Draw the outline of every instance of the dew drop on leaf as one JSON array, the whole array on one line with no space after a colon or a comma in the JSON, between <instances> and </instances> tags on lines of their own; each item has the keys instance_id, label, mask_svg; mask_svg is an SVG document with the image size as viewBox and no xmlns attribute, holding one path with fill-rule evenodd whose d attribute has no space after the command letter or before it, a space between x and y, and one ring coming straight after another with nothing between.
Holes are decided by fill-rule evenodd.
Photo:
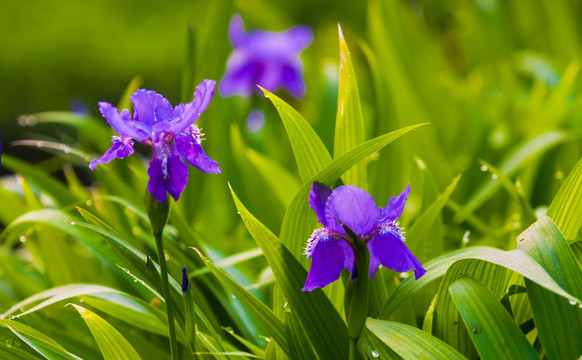
<instances>
[{"instance_id":1,"label":"dew drop on leaf","mask_svg":"<svg viewBox=\"0 0 582 360\"><path fill-rule=\"evenodd\" d=\"M372 357L377 358L380 356L378 352L379 351L373 350L371 353Z\"/></svg>"}]
</instances>

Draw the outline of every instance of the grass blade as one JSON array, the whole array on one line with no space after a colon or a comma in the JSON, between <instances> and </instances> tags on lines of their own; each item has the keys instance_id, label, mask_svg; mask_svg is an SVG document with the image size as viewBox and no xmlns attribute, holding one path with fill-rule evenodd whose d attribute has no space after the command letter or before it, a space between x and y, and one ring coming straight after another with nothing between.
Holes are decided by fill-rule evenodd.
<instances>
[{"instance_id":1,"label":"grass blade","mask_svg":"<svg viewBox=\"0 0 582 360\"><path fill-rule=\"evenodd\" d=\"M120 359L131 360L141 360L140 356L124 337L112 326L102 318L91 311L78 305L72 304L79 313L89 328L95 339L103 356L104 360L116 360Z\"/></svg>"},{"instance_id":2,"label":"grass blade","mask_svg":"<svg viewBox=\"0 0 582 360\"><path fill-rule=\"evenodd\" d=\"M461 315L479 355L483 359L539 359L538 354L529 343L517 325L495 295L476 279L465 275L450 286L449 291Z\"/></svg>"},{"instance_id":3,"label":"grass blade","mask_svg":"<svg viewBox=\"0 0 582 360\"><path fill-rule=\"evenodd\" d=\"M562 297L548 291L530 280L526 278L526 287L539 337L549 359L573 359L579 357L582 352L582 304L579 299L570 299ZM582 272L574 254L557 227L548 216L544 216L522 233L518 238L518 248L530 255L553 277L558 284L578 298L582 298Z\"/></svg>"},{"instance_id":4,"label":"grass blade","mask_svg":"<svg viewBox=\"0 0 582 360\"><path fill-rule=\"evenodd\" d=\"M367 329L391 349L404 359L408 359L412 360L419 359L441 359L460 360L467 359L454 349L442 341L426 332L408 325L399 323L368 318L366 322Z\"/></svg>"},{"instance_id":5,"label":"grass blade","mask_svg":"<svg viewBox=\"0 0 582 360\"><path fill-rule=\"evenodd\" d=\"M356 76L349 49L346 42L341 27L338 23L340 59L340 74L338 95L334 142L334 158L337 158L356 146L365 141L363 118ZM342 176L344 183L357 186L367 190L367 165L363 162L356 165Z\"/></svg>"}]
</instances>

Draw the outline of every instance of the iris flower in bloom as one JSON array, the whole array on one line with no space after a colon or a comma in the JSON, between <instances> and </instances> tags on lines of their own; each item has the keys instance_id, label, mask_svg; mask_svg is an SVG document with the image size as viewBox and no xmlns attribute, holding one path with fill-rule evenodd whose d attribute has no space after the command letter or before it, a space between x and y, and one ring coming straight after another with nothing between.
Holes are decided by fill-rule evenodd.
<instances>
[{"instance_id":1,"label":"iris flower in bloom","mask_svg":"<svg viewBox=\"0 0 582 360\"><path fill-rule=\"evenodd\" d=\"M322 184L314 182L309 198L309 205L316 213L318 220L324 227L315 230L312 235L305 250L307 257L313 260L303 291L310 291L318 287L323 287L338 279L343 269L348 269L354 276L354 247L342 224L348 227L365 242L370 254L370 265L368 275L373 278L380 264L397 272L405 272L414 269L416 280L424 275L426 271L421 264L405 245L402 230L396 221L402 213L410 191L409 185L399 196L392 197L386 207L377 207L373 198L366 191L354 186L344 185L333 190Z\"/></svg>"},{"instance_id":2,"label":"iris flower in bloom","mask_svg":"<svg viewBox=\"0 0 582 360\"><path fill-rule=\"evenodd\" d=\"M310 28L306 26L295 26L283 32L272 32L258 30L246 33L240 16L236 15L231 21L229 29L229 36L235 51L230 55L227 64L226 72L220 83L219 89L221 96L229 96L235 94L246 96L258 90L257 84L272 92L276 91L283 86L293 97L301 98L305 93L306 89L302 75L302 63L298 55L312 42L313 34Z\"/></svg>"},{"instance_id":3,"label":"iris flower in bloom","mask_svg":"<svg viewBox=\"0 0 582 360\"><path fill-rule=\"evenodd\" d=\"M177 201L187 183L188 175L188 167L182 159L206 173L221 173L221 167L202 150L201 143L203 135L198 127L194 124L200 115L208 106L213 96L216 82L212 80L204 80L195 90L194 98L192 102L174 107L161 95L151 90L139 89L130 97L134 108L133 119L129 111L125 109L120 113L117 108L106 102L99 102L100 112L119 136L113 136L111 148L101 157L92 161L89 166L92 171L97 165L108 162L116 158L123 158L133 153L133 140L139 141L147 145L152 149L153 157L149 164L148 172L149 178L147 189L160 203L167 199L167 192Z\"/></svg>"}]
</instances>

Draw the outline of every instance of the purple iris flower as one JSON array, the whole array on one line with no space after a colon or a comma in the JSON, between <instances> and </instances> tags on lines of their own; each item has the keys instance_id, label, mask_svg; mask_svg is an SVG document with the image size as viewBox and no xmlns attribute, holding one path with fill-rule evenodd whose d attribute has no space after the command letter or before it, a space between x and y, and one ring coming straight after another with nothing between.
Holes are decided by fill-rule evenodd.
<instances>
[{"instance_id":1,"label":"purple iris flower","mask_svg":"<svg viewBox=\"0 0 582 360\"><path fill-rule=\"evenodd\" d=\"M304 96L306 89L302 74L302 63L298 55L312 42L313 34L310 28L306 26L295 26L283 32L273 32L257 30L246 33L240 16L236 15L230 22L229 35L234 51L230 56L227 63L226 73L220 83L219 89L221 96L229 96L235 94L246 96L258 90L257 84L274 93L282 87L297 99Z\"/></svg>"},{"instance_id":2,"label":"purple iris flower","mask_svg":"<svg viewBox=\"0 0 582 360\"><path fill-rule=\"evenodd\" d=\"M89 168L93 171L97 165L108 162L116 158L123 158L133 153L133 140L139 141L149 146L153 152L153 157L149 164L148 172L149 178L147 189L159 202L166 201L168 192L177 201L187 183L188 175L188 166L184 163L184 159L190 164L207 173L220 173L222 168L203 151L201 144L203 134L198 127L194 124L200 115L208 106L213 96L215 88L215 80L204 80L195 90L193 102L181 104L174 107L161 95L152 90L138 89L130 98L134 106L133 120L129 110L125 109L120 113L117 108L106 102L99 102L99 108L102 115L119 136L113 136L112 141L113 145L99 158L91 161Z\"/></svg>"},{"instance_id":3,"label":"purple iris flower","mask_svg":"<svg viewBox=\"0 0 582 360\"><path fill-rule=\"evenodd\" d=\"M343 269L348 269L353 275L354 267L354 247L342 224L349 228L365 242L370 254L370 266L368 272L369 277L373 278L380 264L397 272L405 272L414 269L416 280L427 273L421 264L405 245L402 230L396 221L402 213L410 191L409 185L399 196L391 198L386 207L377 207L373 198L365 191L357 187L348 185L338 187L333 191L325 185L315 182L312 187L309 197L309 205L316 213L318 220L324 227L315 230L308 242L305 253L313 261L303 291L310 291L318 287L323 287L338 279Z\"/></svg>"}]
</instances>

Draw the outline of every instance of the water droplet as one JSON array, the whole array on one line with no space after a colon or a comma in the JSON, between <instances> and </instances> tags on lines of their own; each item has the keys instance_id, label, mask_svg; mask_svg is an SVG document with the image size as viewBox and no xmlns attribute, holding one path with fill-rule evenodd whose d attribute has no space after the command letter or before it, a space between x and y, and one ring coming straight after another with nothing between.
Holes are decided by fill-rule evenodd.
<instances>
[{"instance_id":1,"label":"water droplet","mask_svg":"<svg viewBox=\"0 0 582 360\"><path fill-rule=\"evenodd\" d=\"M134 279L134 282L137 283L139 281L136 279Z\"/></svg>"},{"instance_id":2,"label":"water droplet","mask_svg":"<svg viewBox=\"0 0 582 360\"><path fill-rule=\"evenodd\" d=\"M563 179L564 175L562 171L556 171L554 175L555 178L559 180Z\"/></svg>"},{"instance_id":3,"label":"water droplet","mask_svg":"<svg viewBox=\"0 0 582 360\"><path fill-rule=\"evenodd\" d=\"M485 165L482 165L480 169L482 170L480 171L487 171L488 169L489 168Z\"/></svg>"},{"instance_id":4,"label":"water droplet","mask_svg":"<svg viewBox=\"0 0 582 360\"><path fill-rule=\"evenodd\" d=\"M237 299L235 295L233 294L231 295L233 299Z\"/></svg>"},{"instance_id":5,"label":"water droplet","mask_svg":"<svg viewBox=\"0 0 582 360\"><path fill-rule=\"evenodd\" d=\"M93 201L90 199L86 201L87 206L92 206L93 205Z\"/></svg>"},{"instance_id":6,"label":"water droplet","mask_svg":"<svg viewBox=\"0 0 582 360\"><path fill-rule=\"evenodd\" d=\"M377 358L381 355L377 352L379 351L373 350L371 353L372 357Z\"/></svg>"},{"instance_id":7,"label":"water droplet","mask_svg":"<svg viewBox=\"0 0 582 360\"><path fill-rule=\"evenodd\" d=\"M491 176L493 180L496 180L498 178L496 174L492 174L492 176Z\"/></svg>"},{"instance_id":8,"label":"water droplet","mask_svg":"<svg viewBox=\"0 0 582 360\"><path fill-rule=\"evenodd\" d=\"M70 222L70 225L75 225L77 223L73 222Z\"/></svg>"},{"instance_id":9,"label":"water droplet","mask_svg":"<svg viewBox=\"0 0 582 360\"><path fill-rule=\"evenodd\" d=\"M521 187L521 182L520 181L516 181L515 184L516 187Z\"/></svg>"},{"instance_id":10,"label":"water droplet","mask_svg":"<svg viewBox=\"0 0 582 360\"><path fill-rule=\"evenodd\" d=\"M168 261L170 260L170 256L167 254L165 254L165 260Z\"/></svg>"},{"instance_id":11,"label":"water droplet","mask_svg":"<svg viewBox=\"0 0 582 360\"><path fill-rule=\"evenodd\" d=\"M132 229L132 234L135 236L139 236L141 233L142 232L140 227L136 226L135 225Z\"/></svg>"},{"instance_id":12,"label":"water droplet","mask_svg":"<svg viewBox=\"0 0 582 360\"><path fill-rule=\"evenodd\" d=\"M265 337L265 340L268 342L270 342L271 339L269 337Z\"/></svg>"},{"instance_id":13,"label":"water droplet","mask_svg":"<svg viewBox=\"0 0 582 360\"><path fill-rule=\"evenodd\" d=\"M470 231L468 229L464 234L462 240L462 242L466 244L467 243L469 242Z\"/></svg>"},{"instance_id":14,"label":"water droplet","mask_svg":"<svg viewBox=\"0 0 582 360\"><path fill-rule=\"evenodd\" d=\"M21 346L21 342L17 339L15 339L13 343L13 344L15 347L19 347Z\"/></svg>"},{"instance_id":15,"label":"water droplet","mask_svg":"<svg viewBox=\"0 0 582 360\"><path fill-rule=\"evenodd\" d=\"M285 308L289 307L288 306L288 302L285 302L284 307Z\"/></svg>"},{"instance_id":16,"label":"water droplet","mask_svg":"<svg viewBox=\"0 0 582 360\"><path fill-rule=\"evenodd\" d=\"M11 338L9 338L5 340L6 346L8 347L12 347L13 343L13 339Z\"/></svg>"},{"instance_id":17,"label":"water droplet","mask_svg":"<svg viewBox=\"0 0 582 360\"><path fill-rule=\"evenodd\" d=\"M579 306L577 307L582 308L582 303L577 305Z\"/></svg>"},{"instance_id":18,"label":"water droplet","mask_svg":"<svg viewBox=\"0 0 582 360\"><path fill-rule=\"evenodd\" d=\"M574 300L570 300L569 303L571 305L575 305L578 303Z\"/></svg>"},{"instance_id":19,"label":"water droplet","mask_svg":"<svg viewBox=\"0 0 582 360\"><path fill-rule=\"evenodd\" d=\"M27 242L26 241L26 237L25 236L21 236L19 239L21 243Z\"/></svg>"},{"instance_id":20,"label":"water droplet","mask_svg":"<svg viewBox=\"0 0 582 360\"><path fill-rule=\"evenodd\" d=\"M125 268L122 269L122 270L127 273L129 274L130 273L129 269Z\"/></svg>"}]
</instances>

